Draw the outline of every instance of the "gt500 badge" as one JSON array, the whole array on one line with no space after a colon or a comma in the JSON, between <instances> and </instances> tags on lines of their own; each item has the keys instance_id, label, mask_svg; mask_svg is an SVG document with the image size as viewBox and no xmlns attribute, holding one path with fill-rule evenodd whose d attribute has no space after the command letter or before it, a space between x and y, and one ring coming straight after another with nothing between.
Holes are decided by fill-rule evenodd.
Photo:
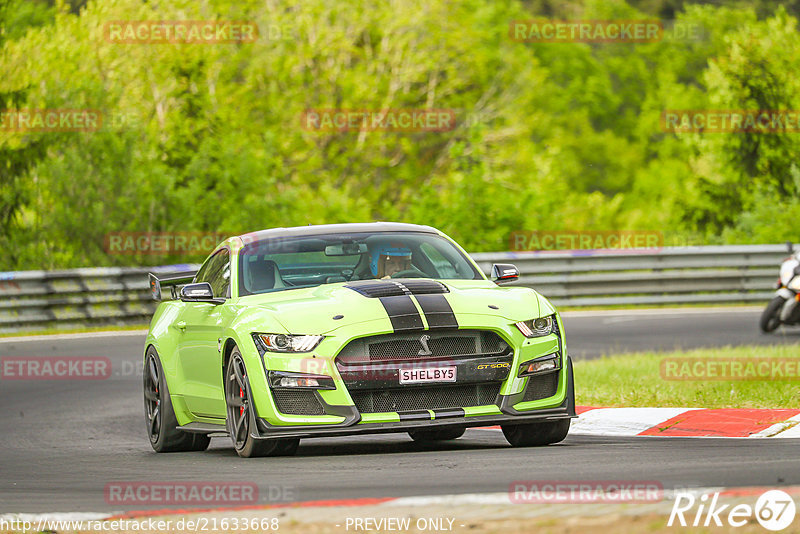
<instances>
[{"instance_id":1,"label":"gt500 badge","mask_svg":"<svg viewBox=\"0 0 800 534\"><path fill-rule=\"evenodd\" d=\"M507 368L511 367L510 366L510 363L502 362L498 362L500 363L480 364L477 367L478 370L490 369Z\"/></svg>"}]
</instances>

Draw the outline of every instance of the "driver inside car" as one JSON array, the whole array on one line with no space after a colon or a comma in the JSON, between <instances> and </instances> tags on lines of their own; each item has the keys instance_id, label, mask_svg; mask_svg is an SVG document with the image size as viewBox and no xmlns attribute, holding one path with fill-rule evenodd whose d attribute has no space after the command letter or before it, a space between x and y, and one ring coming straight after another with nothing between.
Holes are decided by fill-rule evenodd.
<instances>
[{"instance_id":1,"label":"driver inside car","mask_svg":"<svg viewBox=\"0 0 800 534\"><path fill-rule=\"evenodd\" d=\"M386 279L399 272L406 271L412 269L412 254L409 248L387 245L383 245L378 247L372 252L370 266L371 271L374 276L379 279Z\"/></svg>"}]
</instances>

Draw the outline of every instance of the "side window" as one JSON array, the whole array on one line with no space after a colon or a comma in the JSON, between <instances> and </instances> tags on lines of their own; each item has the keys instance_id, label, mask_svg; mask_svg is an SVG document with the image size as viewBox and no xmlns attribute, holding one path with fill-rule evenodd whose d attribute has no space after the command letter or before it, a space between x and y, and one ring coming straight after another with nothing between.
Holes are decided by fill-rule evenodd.
<instances>
[{"instance_id":1,"label":"side window","mask_svg":"<svg viewBox=\"0 0 800 534\"><path fill-rule=\"evenodd\" d=\"M198 282L208 282L211 286L215 297L221 297L228 298L230 295L230 257L227 249L222 249L209 259L203 266L198 273L196 280Z\"/></svg>"},{"instance_id":2,"label":"side window","mask_svg":"<svg viewBox=\"0 0 800 534\"><path fill-rule=\"evenodd\" d=\"M203 263L192 281L195 283L206 281L206 276L208 272L209 267L213 260L215 256L214 257L208 258L205 263Z\"/></svg>"}]
</instances>

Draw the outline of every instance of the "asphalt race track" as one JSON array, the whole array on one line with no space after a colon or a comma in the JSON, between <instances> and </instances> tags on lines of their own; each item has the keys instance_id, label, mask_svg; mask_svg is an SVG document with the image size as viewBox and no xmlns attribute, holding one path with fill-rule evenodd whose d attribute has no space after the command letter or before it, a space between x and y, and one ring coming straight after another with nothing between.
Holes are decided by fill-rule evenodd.
<instances>
[{"instance_id":1,"label":"asphalt race track","mask_svg":"<svg viewBox=\"0 0 800 534\"><path fill-rule=\"evenodd\" d=\"M773 486L800 484L799 440L775 439L616 438L571 436L561 444L539 449L512 449L497 430L472 429L454 443L419 445L403 434L304 440L295 458L238 459L226 438L213 438L210 449L203 453L154 454L145 435L140 371L143 334L134 333L73 336L30 341L0 340L0 357L27 356L105 356L112 361L113 375L106 381L0 381L0 512L106 511L124 509L104 502L105 484L124 481L184 481L252 482L258 485L260 502L445 494L506 492L514 480L643 480L660 482L664 487ZM676 312L569 313L565 319L570 352L579 359L618 351L800 342L800 329L769 336L760 335L756 327L760 310L712 311L689 309Z\"/></svg>"},{"instance_id":2,"label":"asphalt race track","mask_svg":"<svg viewBox=\"0 0 800 534\"><path fill-rule=\"evenodd\" d=\"M729 346L751 345L800 344L800 327L781 328L770 334L763 334L757 326L763 307L743 308L693 308L666 310L656 310L585 312L566 312L563 318L565 325L569 354L576 359L597 357L606 354L640 351L666 351Z\"/></svg>"}]
</instances>

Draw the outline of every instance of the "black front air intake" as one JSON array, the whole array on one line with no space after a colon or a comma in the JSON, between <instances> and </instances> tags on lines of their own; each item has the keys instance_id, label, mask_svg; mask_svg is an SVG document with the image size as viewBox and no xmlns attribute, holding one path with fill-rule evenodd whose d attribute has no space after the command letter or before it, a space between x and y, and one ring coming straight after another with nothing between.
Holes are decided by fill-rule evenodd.
<instances>
[{"instance_id":1,"label":"black front air intake","mask_svg":"<svg viewBox=\"0 0 800 534\"><path fill-rule=\"evenodd\" d=\"M294 415L324 415L324 409L317 398L313 390L274 389L272 392L278 411L285 414Z\"/></svg>"},{"instance_id":2,"label":"black front air intake","mask_svg":"<svg viewBox=\"0 0 800 534\"><path fill-rule=\"evenodd\" d=\"M353 290L369 298L377 298L408 295L441 294L449 292L448 288L440 282L432 280L420 279L398 279L394 280L367 280L351 282L343 287Z\"/></svg>"},{"instance_id":3,"label":"black front air intake","mask_svg":"<svg viewBox=\"0 0 800 534\"><path fill-rule=\"evenodd\" d=\"M528 378L528 383L526 387L522 402L538 400L544 399L553 396L557 393L559 378L559 372L556 371L544 374L532 376Z\"/></svg>"},{"instance_id":4,"label":"black front air intake","mask_svg":"<svg viewBox=\"0 0 800 534\"><path fill-rule=\"evenodd\" d=\"M456 385L430 385L419 387L393 388L374 390L358 390L350 392L354 402L360 413L400 412L420 410L456 408L490 405L494 404L502 385L500 381L483 383Z\"/></svg>"}]
</instances>

